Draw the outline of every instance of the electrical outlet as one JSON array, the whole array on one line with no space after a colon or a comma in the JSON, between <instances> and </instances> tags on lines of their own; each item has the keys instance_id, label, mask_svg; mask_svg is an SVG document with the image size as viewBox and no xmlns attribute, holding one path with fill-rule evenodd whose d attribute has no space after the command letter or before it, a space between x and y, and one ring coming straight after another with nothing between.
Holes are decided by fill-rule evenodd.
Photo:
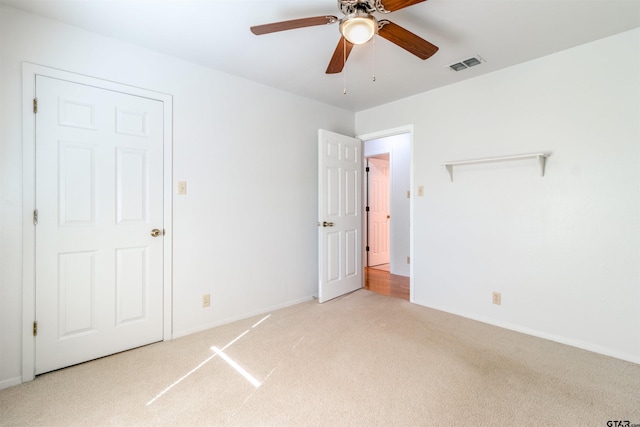
<instances>
[{"instance_id":1,"label":"electrical outlet","mask_svg":"<svg viewBox=\"0 0 640 427\"><path fill-rule=\"evenodd\" d=\"M501 305L501 293L499 292L493 292L492 297L492 303L496 305Z\"/></svg>"},{"instance_id":2,"label":"electrical outlet","mask_svg":"<svg viewBox=\"0 0 640 427\"><path fill-rule=\"evenodd\" d=\"M186 181L179 181L178 184L178 194L182 195L186 195L187 193L187 185Z\"/></svg>"},{"instance_id":3,"label":"electrical outlet","mask_svg":"<svg viewBox=\"0 0 640 427\"><path fill-rule=\"evenodd\" d=\"M203 308L210 307L210 294L204 294L202 297L202 306Z\"/></svg>"}]
</instances>

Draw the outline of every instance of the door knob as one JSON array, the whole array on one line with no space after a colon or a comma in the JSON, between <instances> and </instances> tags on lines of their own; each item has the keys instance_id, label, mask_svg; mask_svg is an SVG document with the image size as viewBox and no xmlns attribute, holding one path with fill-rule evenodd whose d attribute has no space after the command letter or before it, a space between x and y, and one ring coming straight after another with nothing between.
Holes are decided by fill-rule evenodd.
<instances>
[{"instance_id":1,"label":"door knob","mask_svg":"<svg viewBox=\"0 0 640 427\"><path fill-rule=\"evenodd\" d=\"M322 224L323 227L333 227L334 225L334 223L325 221Z\"/></svg>"},{"instance_id":2,"label":"door knob","mask_svg":"<svg viewBox=\"0 0 640 427\"><path fill-rule=\"evenodd\" d=\"M152 229L150 234L151 234L152 237L158 237L161 233L162 232L158 229Z\"/></svg>"}]
</instances>

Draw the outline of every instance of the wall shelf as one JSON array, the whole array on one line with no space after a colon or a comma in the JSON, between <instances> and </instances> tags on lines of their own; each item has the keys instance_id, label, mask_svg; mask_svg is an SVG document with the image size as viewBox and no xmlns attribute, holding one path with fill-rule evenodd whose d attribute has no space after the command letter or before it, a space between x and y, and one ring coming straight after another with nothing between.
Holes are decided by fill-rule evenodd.
<instances>
[{"instance_id":1,"label":"wall shelf","mask_svg":"<svg viewBox=\"0 0 640 427\"><path fill-rule=\"evenodd\" d=\"M446 167L452 181L453 183L453 167L474 164L496 162L529 159L537 159L539 163L542 177L544 178L546 158L552 154L548 152L539 152L541 153L524 154L520 155L500 156L498 157L484 158L456 161L447 162L442 165Z\"/></svg>"}]
</instances>

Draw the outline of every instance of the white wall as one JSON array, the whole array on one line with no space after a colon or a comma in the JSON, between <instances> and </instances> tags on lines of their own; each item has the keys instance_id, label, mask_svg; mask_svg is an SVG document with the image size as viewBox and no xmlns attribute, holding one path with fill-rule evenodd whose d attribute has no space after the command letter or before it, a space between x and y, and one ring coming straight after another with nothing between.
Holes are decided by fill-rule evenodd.
<instances>
[{"instance_id":1,"label":"white wall","mask_svg":"<svg viewBox=\"0 0 640 427\"><path fill-rule=\"evenodd\" d=\"M408 277L410 273L410 267L407 263L407 258L410 254L410 238L409 215L410 199L405 196L410 187L410 143L411 139L410 134L406 133L365 141L363 151L365 157L389 152L391 173L390 180L390 190L391 194L390 205L391 224L390 235L391 239L390 246L391 250L390 265L391 273Z\"/></svg>"},{"instance_id":2,"label":"white wall","mask_svg":"<svg viewBox=\"0 0 640 427\"><path fill-rule=\"evenodd\" d=\"M414 124L414 196L418 185L425 186L425 196L414 199L414 298L417 303L640 363L640 28L533 61L356 114L356 135ZM544 179L535 160L507 162L455 168L453 184L442 164L447 161L542 151L552 151ZM491 305L492 291L502 292L502 306Z\"/></svg>"},{"instance_id":3,"label":"white wall","mask_svg":"<svg viewBox=\"0 0 640 427\"><path fill-rule=\"evenodd\" d=\"M173 181L188 181L188 195L179 197L174 190L173 335L179 336L228 321L307 299L317 292L317 129L322 128L353 136L354 117L353 113L293 95L6 7L0 6L0 184L0 388L21 382L21 300L22 202L21 80L22 60L173 95L174 116ZM201 295L211 293L211 308L201 309Z\"/></svg>"}]
</instances>

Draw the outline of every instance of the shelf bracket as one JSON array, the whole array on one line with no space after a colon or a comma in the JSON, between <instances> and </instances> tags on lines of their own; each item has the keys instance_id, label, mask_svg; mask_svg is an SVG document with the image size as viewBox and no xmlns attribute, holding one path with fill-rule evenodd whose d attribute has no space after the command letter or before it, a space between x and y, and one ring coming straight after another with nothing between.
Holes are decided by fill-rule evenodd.
<instances>
[{"instance_id":1,"label":"shelf bracket","mask_svg":"<svg viewBox=\"0 0 640 427\"><path fill-rule=\"evenodd\" d=\"M451 181L452 183L453 181L453 165L451 164L445 164L445 166L449 174Z\"/></svg>"},{"instance_id":2,"label":"shelf bracket","mask_svg":"<svg viewBox=\"0 0 640 427\"><path fill-rule=\"evenodd\" d=\"M539 155L538 158L541 170L541 177L544 177L545 171L546 161L546 157L547 159L548 155Z\"/></svg>"}]
</instances>

